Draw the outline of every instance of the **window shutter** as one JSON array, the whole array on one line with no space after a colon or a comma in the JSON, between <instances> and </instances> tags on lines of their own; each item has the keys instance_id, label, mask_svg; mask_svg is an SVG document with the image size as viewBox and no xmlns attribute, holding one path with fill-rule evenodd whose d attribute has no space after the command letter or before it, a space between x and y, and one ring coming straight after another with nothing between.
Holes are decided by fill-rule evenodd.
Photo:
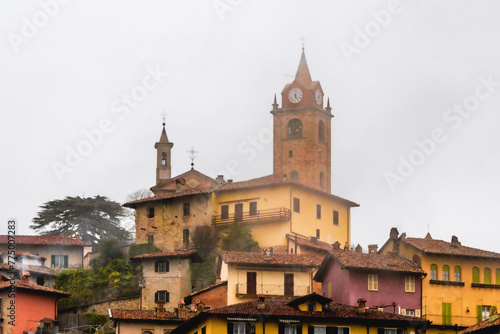
<instances>
[{"instance_id":1,"label":"window shutter","mask_svg":"<svg viewBox=\"0 0 500 334\"><path fill-rule=\"evenodd\" d=\"M155 262L155 272L158 272L159 271L158 266L158 262L159 261Z\"/></svg>"},{"instance_id":2,"label":"window shutter","mask_svg":"<svg viewBox=\"0 0 500 334\"><path fill-rule=\"evenodd\" d=\"M67 268L68 266L68 255L64 255L64 267Z\"/></svg>"},{"instance_id":3,"label":"window shutter","mask_svg":"<svg viewBox=\"0 0 500 334\"><path fill-rule=\"evenodd\" d=\"M228 323L227 326L227 334L233 334L233 323Z\"/></svg>"},{"instance_id":4,"label":"window shutter","mask_svg":"<svg viewBox=\"0 0 500 334\"><path fill-rule=\"evenodd\" d=\"M308 334L314 334L314 326L309 326L308 329Z\"/></svg>"},{"instance_id":5,"label":"window shutter","mask_svg":"<svg viewBox=\"0 0 500 334\"><path fill-rule=\"evenodd\" d=\"M278 334L284 334L284 329L285 331L284 324L280 323L279 323Z\"/></svg>"},{"instance_id":6,"label":"window shutter","mask_svg":"<svg viewBox=\"0 0 500 334\"><path fill-rule=\"evenodd\" d=\"M418 309L416 310L415 311L415 316L420 318L421 316L421 311L422 310Z\"/></svg>"},{"instance_id":7,"label":"window shutter","mask_svg":"<svg viewBox=\"0 0 500 334\"><path fill-rule=\"evenodd\" d=\"M384 334L384 328L378 328L377 333L380 334Z\"/></svg>"},{"instance_id":8,"label":"window shutter","mask_svg":"<svg viewBox=\"0 0 500 334\"><path fill-rule=\"evenodd\" d=\"M167 292L169 291L165 292L165 302L168 303L169 301L169 292Z\"/></svg>"},{"instance_id":9,"label":"window shutter","mask_svg":"<svg viewBox=\"0 0 500 334\"><path fill-rule=\"evenodd\" d=\"M166 261L166 272L169 272L169 261Z\"/></svg>"},{"instance_id":10,"label":"window shutter","mask_svg":"<svg viewBox=\"0 0 500 334\"><path fill-rule=\"evenodd\" d=\"M398 328L397 330L397 334L403 334L403 329Z\"/></svg>"},{"instance_id":11,"label":"window shutter","mask_svg":"<svg viewBox=\"0 0 500 334\"><path fill-rule=\"evenodd\" d=\"M298 334L302 334L302 324L299 324L297 327L296 333Z\"/></svg>"},{"instance_id":12,"label":"window shutter","mask_svg":"<svg viewBox=\"0 0 500 334\"><path fill-rule=\"evenodd\" d=\"M476 319L478 323L482 321L482 305L477 305L476 308L476 313L477 319Z\"/></svg>"},{"instance_id":13,"label":"window shutter","mask_svg":"<svg viewBox=\"0 0 500 334\"><path fill-rule=\"evenodd\" d=\"M337 327L326 327L326 334L337 334Z\"/></svg>"},{"instance_id":14,"label":"window shutter","mask_svg":"<svg viewBox=\"0 0 500 334\"><path fill-rule=\"evenodd\" d=\"M249 323L245 323L245 333L250 333L252 329L251 326L251 324Z\"/></svg>"},{"instance_id":15,"label":"window shutter","mask_svg":"<svg viewBox=\"0 0 500 334\"><path fill-rule=\"evenodd\" d=\"M402 315L406 315L406 309L401 309L400 314Z\"/></svg>"},{"instance_id":16,"label":"window shutter","mask_svg":"<svg viewBox=\"0 0 500 334\"><path fill-rule=\"evenodd\" d=\"M158 292L155 292L155 304L158 300Z\"/></svg>"},{"instance_id":17,"label":"window shutter","mask_svg":"<svg viewBox=\"0 0 500 334\"><path fill-rule=\"evenodd\" d=\"M348 327L344 327L343 330L343 334L349 334L350 332L350 328Z\"/></svg>"},{"instance_id":18,"label":"window shutter","mask_svg":"<svg viewBox=\"0 0 500 334\"><path fill-rule=\"evenodd\" d=\"M55 267L55 255L51 255L51 267Z\"/></svg>"}]
</instances>

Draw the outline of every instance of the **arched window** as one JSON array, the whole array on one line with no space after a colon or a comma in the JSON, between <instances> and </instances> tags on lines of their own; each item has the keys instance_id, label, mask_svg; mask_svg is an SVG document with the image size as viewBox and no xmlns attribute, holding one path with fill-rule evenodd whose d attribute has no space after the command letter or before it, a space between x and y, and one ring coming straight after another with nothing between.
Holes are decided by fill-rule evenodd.
<instances>
[{"instance_id":1,"label":"arched window","mask_svg":"<svg viewBox=\"0 0 500 334\"><path fill-rule=\"evenodd\" d=\"M455 266L454 269L454 281L457 282L461 282L461 270L460 266Z\"/></svg>"},{"instance_id":2,"label":"arched window","mask_svg":"<svg viewBox=\"0 0 500 334\"><path fill-rule=\"evenodd\" d=\"M442 275L442 280L445 281L449 281L449 266L447 265L443 265L442 272L443 270Z\"/></svg>"},{"instance_id":3,"label":"arched window","mask_svg":"<svg viewBox=\"0 0 500 334\"><path fill-rule=\"evenodd\" d=\"M162 162L161 160L162 165L166 165L167 159L167 154L166 152L162 152Z\"/></svg>"},{"instance_id":4,"label":"arched window","mask_svg":"<svg viewBox=\"0 0 500 334\"><path fill-rule=\"evenodd\" d=\"M294 181L298 182L299 180L299 175L297 171L292 171L290 175L291 180Z\"/></svg>"},{"instance_id":5,"label":"arched window","mask_svg":"<svg viewBox=\"0 0 500 334\"><path fill-rule=\"evenodd\" d=\"M298 119L291 119L288 123L287 127L288 131L288 137L302 137L302 122Z\"/></svg>"},{"instance_id":6,"label":"arched window","mask_svg":"<svg viewBox=\"0 0 500 334\"><path fill-rule=\"evenodd\" d=\"M473 267L472 272L472 283L479 283L479 268L475 267Z\"/></svg>"},{"instance_id":7,"label":"arched window","mask_svg":"<svg viewBox=\"0 0 500 334\"><path fill-rule=\"evenodd\" d=\"M150 331L143 331L142 334L152 334L152 332Z\"/></svg>"},{"instance_id":8,"label":"arched window","mask_svg":"<svg viewBox=\"0 0 500 334\"><path fill-rule=\"evenodd\" d=\"M320 120L318 126L318 137L320 141L325 141L325 126L323 122L323 121Z\"/></svg>"},{"instance_id":9,"label":"arched window","mask_svg":"<svg viewBox=\"0 0 500 334\"><path fill-rule=\"evenodd\" d=\"M325 186L324 173L322 172L320 172L319 179L319 183L321 189L322 187L322 190Z\"/></svg>"},{"instance_id":10,"label":"arched window","mask_svg":"<svg viewBox=\"0 0 500 334\"><path fill-rule=\"evenodd\" d=\"M430 279L433 280L437 280L438 278L438 268L436 264L432 264L430 270Z\"/></svg>"},{"instance_id":11,"label":"arched window","mask_svg":"<svg viewBox=\"0 0 500 334\"><path fill-rule=\"evenodd\" d=\"M484 284L491 284L491 272L490 268L485 268L484 271Z\"/></svg>"}]
</instances>

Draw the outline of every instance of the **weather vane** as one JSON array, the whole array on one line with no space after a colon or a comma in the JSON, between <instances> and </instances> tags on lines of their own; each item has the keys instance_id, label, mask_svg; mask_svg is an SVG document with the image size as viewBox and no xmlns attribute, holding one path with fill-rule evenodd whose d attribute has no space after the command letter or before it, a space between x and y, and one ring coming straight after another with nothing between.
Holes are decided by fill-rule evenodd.
<instances>
[{"instance_id":1,"label":"weather vane","mask_svg":"<svg viewBox=\"0 0 500 334\"><path fill-rule=\"evenodd\" d=\"M165 111L160 115L162 115L163 121L163 126L165 126L165 124L167 113L166 115Z\"/></svg>"},{"instance_id":2,"label":"weather vane","mask_svg":"<svg viewBox=\"0 0 500 334\"><path fill-rule=\"evenodd\" d=\"M305 37L304 36L300 38L302 42L302 51L304 51L305 47Z\"/></svg>"},{"instance_id":3,"label":"weather vane","mask_svg":"<svg viewBox=\"0 0 500 334\"><path fill-rule=\"evenodd\" d=\"M195 151L193 145L190 150L186 152L190 154L189 157L190 158L192 162L191 161L192 170L194 167L194 159L196 158L195 154L199 152L197 151Z\"/></svg>"}]
</instances>

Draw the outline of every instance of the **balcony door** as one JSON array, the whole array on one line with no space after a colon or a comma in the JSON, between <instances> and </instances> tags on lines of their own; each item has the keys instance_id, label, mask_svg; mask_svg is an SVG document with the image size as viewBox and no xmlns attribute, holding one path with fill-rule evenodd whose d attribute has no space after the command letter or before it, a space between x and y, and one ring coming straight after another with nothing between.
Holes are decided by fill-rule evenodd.
<instances>
[{"instance_id":1,"label":"balcony door","mask_svg":"<svg viewBox=\"0 0 500 334\"><path fill-rule=\"evenodd\" d=\"M294 274L289 273L285 273L284 276L284 292L285 296L293 296L294 294Z\"/></svg>"},{"instance_id":2,"label":"balcony door","mask_svg":"<svg viewBox=\"0 0 500 334\"><path fill-rule=\"evenodd\" d=\"M247 294L252 295L256 295L256 272L247 272Z\"/></svg>"},{"instance_id":3,"label":"balcony door","mask_svg":"<svg viewBox=\"0 0 500 334\"><path fill-rule=\"evenodd\" d=\"M235 204L235 221L239 222L243 220L243 203L239 203Z\"/></svg>"}]
</instances>

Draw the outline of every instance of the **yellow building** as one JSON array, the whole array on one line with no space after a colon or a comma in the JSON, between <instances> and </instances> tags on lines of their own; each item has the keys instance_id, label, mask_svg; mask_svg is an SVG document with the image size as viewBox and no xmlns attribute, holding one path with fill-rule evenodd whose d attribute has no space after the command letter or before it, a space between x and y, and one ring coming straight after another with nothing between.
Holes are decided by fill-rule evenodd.
<instances>
[{"instance_id":1,"label":"yellow building","mask_svg":"<svg viewBox=\"0 0 500 334\"><path fill-rule=\"evenodd\" d=\"M173 334L209 334L213 333L246 334L254 333L259 334L299 334L303 333L324 334L414 334L419 330L425 329L427 322L421 319L368 309L364 305L362 299L359 306L350 306L337 303L333 303L331 299L315 294L310 294L290 301L280 300L270 300L264 297L246 302L210 310L201 313L190 319L170 333Z\"/></svg>"},{"instance_id":2,"label":"yellow building","mask_svg":"<svg viewBox=\"0 0 500 334\"><path fill-rule=\"evenodd\" d=\"M422 281L422 316L433 323L428 333L455 333L457 329L463 329L488 318L491 312L500 305L500 254L464 246L459 242L457 237L453 236L450 242L433 239L429 234L424 238L409 238L404 232L400 237L396 228L392 228L389 239L384 245L379 252L384 253L395 251L402 256L415 262L428 274Z\"/></svg>"},{"instance_id":3,"label":"yellow building","mask_svg":"<svg viewBox=\"0 0 500 334\"><path fill-rule=\"evenodd\" d=\"M172 178L171 173L171 151L174 144L169 141L164 123L160 139L154 146L157 152L156 165L156 185L151 188L155 196L130 202L124 205L136 209L136 243L152 242L164 251L191 248L189 237L195 227L210 224L224 230L230 223L237 221L250 225L253 237L261 247L273 247L273 252L301 252L300 245L290 247L290 241L295 236L331 244L337 242L350 245L351 237L350 209L358 204L331 194L331 111L329 101L324 108L323 92L319 81L312 81L304 53L302 53L295 80L285 86L282 92L282 106L277 105L276 96L272 106L273 124L273 174L242 182L225 181L222 176L213 179L194 169Z\"/></svg>"}]
</instances>

